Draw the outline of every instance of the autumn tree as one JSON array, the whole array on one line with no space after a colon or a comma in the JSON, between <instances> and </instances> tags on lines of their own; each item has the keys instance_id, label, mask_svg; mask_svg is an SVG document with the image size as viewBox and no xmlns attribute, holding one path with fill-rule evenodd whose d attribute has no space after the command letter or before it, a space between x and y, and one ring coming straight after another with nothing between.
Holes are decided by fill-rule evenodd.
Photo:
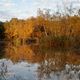
<instances>
[{"instance_id":1,"label":"autumn tree","mask_svg":"<svg viewBox=\"0 0 80 80\"><path fill-rule=\"evenodd\" d=\"M4 39L5 37L5 32L4 34L5 30L3 24L3 22L0 22L0 40Z\"/></svg>"}]
</instances>

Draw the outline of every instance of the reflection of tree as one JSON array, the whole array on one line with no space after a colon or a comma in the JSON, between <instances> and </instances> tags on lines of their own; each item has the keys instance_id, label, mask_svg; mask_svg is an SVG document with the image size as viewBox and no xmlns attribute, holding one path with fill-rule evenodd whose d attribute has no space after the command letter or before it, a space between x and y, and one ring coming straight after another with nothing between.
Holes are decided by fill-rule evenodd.
<instances>
[{"instance_id":1,"label":"reflection of tree","mask_svg":"<svg viewBox=\"0 0 80 80\"><path fill-rule=\"evenodd\" d=\"M38 48L34 47L36 48L35 50L35 51L29 46L25 45L17 46L11 45L13 44L8 44L5 50L6 51L5 56L10 59L16 62L16 61L25 60L30 63L37 63L39 64L38 71L38 78L42 80L44 80L41 78L50 78L52 77L50 76L55 74L57 76L58 79L59 77L62 73L60 73L63 69L64 73L62 74L66 75L71 76L67 78L70 78L72 76L71 72L69 72L75 70L72 66L70 69L69 69L65 71L64 69L66 64L72 65L70 64L79 65L80 63L80 55L75 53L75 52L70 51L72 52L67 51L69 52L59 52L61 51L57 52L59 51L56 52L51 50L52 51L47 51L47 52L45 51L44 53L38 50L36 50ZM76 73L77 73L78 68L77 70L76 68ZM53 74L51 73L55 73Z\"/></svg>"},{"instance_id":2,"label":"reflection of tree","mask_svg":"<svg viewBox=\"0 0 80 80\"><path fill-rule=\"evenodd\" d=\"M66 54L57 53L53 52L55 53L51 53L45 54L44 58L45 56L45 60L41 62L39 68L38 67L39 75L38 74L39 78L41 78L45 76L48 78L50 78L50 74L54 71L55 72L59 70L59 71L63 69L65 65L65 59L64 61L65 55Z\"/></svg>"},{"instance_id":3,"label":"reflection of tree","mask_svg":"<svg viewBox=\"0 0 80 80\"><path fill-rule=\"evenodd\" d=\"M50 78L52 73L55 73L58 79L60 75L60 73L63 69L64 70L65 66L67 63L71 65L71 64L78 65L80 64L80 59L79 61L80 56L73 52L74 53L70 52L64 52L66 53L62 52L52 52L54 53L49 53L45 54L44 58L45 58L40 64L40 66L38 68L38 76L40 79L45 77ZM72 66L70 70L73 70ZM70 74L68 71L69 77L70 75ZM67 71L65 71L63 71L65 72ZM74 57L71 57L72 56ZM76 71L77 73L77 70ZM72 75L72 74L71 73L71 75ZM66 74L67 74L67 73L66 73Z\"/></svg>"},{"instance_id":4,"label":"reflection of tree","mask_svg":"<svg viewBox=\"0 0 80 80\"><path fill-rule=\"evenodd\" d=\"M3 58L5 53L5 47L6 45L4 41L1 41L0 44L0 58Z\"/></svg>"},{"instance_id":5,"label":"reflection of tree","mask_svg":"<svg viewBox=\"0 0 80 80\"><path fill-rule=\"evenodd\" d=\"M5 57L9 58L14 61L25 60L26 60L31 63L36 63L43 64L45 67L45 63L47 62L47 66L50 67L51 71L53 70L57 70L58 68L58 70L62 68L63 68L66 63L71 64L79 64L80 62L80 58L79 54L76 54L76 52L65 52L67 51L63 52L57 52L50 50L52 51L46 51L48 52L44 51L45 52L41 51L43 52L39 51L39 50L36 46L34 51L30 46L24 45L15 46L10 43L6 46L5 51ZM74 57L71 57L72 56Z\"/></svg>"},{"instance_id":6,"label":"reflection of tree","mask_svg":"<svg viewBox=\"0 0 80 80\"><path fill-rule=\"evenodd\" d=\"M31 58L33 54L32 55L33 52L30 48L29 46L25 45L20 45L22 46L18 45L20 46L15 46L10 43L6 46L5 50L6 54L5 52L5 57L10 59L14 62L22 60L32 59Z\"/></svg>"},{"instance_id":7,"label":"reflection of tree","mask_svg":"<svg viewBox=\"0 0 80 80\"><path fill-rule=\"evenodd\" d=\"M8 72L7 68L7 64L6 66L4 62L0 65L0 80L6 80L6 73Z\"/></svg>"},{"instance_id":8,"label":"reflection of tree","mask_svg":"<svg viewBox=\"0 0 80 80\"><path fill-rule=\"evenodd\" d=\"M9 65L4 62L6 61L0 63L0 80L27 80L22 77L15 74L10 74L11 72L7 69L10 68L6 65Z\"/></svg>"}]
</instances>

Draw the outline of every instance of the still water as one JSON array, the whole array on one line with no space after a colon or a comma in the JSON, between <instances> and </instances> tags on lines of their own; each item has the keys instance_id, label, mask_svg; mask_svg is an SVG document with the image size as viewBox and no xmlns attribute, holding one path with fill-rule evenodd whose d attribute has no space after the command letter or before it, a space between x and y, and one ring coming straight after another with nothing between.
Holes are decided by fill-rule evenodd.
<instances>
[{"instance_id":1,"label":"still water","mask_svg":"<svg viewBox=\"0 0 80 80\"><path fill-rule=\"evenodd\" d=\"M80 80L80 54L79 52L71 51L57 51L51 50L45 51L47 50L43 51L39 50L38 47L35 46L34 49L31 47L26 45L16 46L15 46L11 44L7 44L4 48L0 49L0 54L4 54L5 55L1 56L0 63L0 80Z\"/></svg>"}]
</instances>

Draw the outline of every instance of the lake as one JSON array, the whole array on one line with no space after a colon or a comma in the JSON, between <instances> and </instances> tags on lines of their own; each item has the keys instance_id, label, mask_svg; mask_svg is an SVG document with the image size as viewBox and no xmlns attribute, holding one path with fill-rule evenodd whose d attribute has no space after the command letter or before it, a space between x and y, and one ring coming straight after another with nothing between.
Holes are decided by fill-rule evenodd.
<instances>
[{"instance_id":1,"label":"lake","mask_svg":"<svg viewBox=\"0 0 80 80\"><path fill-rule=\"evenodd\" d=\"M27 45L23 44L25 45L16 46L10 43L7 43L5 46L2 42L2 44L0 44L0 80L80 80L80 55L79 51L62 51L48 50L41 51L37 46L34 46L34 50L31 46Z\"/></svg>"}]
</instances>

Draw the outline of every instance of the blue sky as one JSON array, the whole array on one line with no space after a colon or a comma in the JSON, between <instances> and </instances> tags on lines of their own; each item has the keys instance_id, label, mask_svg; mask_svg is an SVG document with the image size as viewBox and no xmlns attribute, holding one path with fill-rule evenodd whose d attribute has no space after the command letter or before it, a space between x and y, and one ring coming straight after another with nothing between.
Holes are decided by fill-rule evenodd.
<instances>
[{"instance_id":1,"label":"blue sky","mask_svg":"<svg viewBox=\"0 0 80 80\"><path fill-rule=\"evenodd\" d=\"M31 16L36 16L37 12L38 7L39 8L44 9L44 8L51 9L53 11L54 11L58 8L56 8L58 4L59 9L60 8L62 7L63 8L62 2L63 3L64 1L67 6L70 2L74 1L72 2L76 5L77 4L77 6L80 7L80 6L79 6L80 4L79 4L80 2L80 0L0 0L0 21L4 21L9 20L14 17L20 18L21 19L25 19ZM76 2L77 2L79 3L76 3Z\"/></svg>"}]
</instances>

